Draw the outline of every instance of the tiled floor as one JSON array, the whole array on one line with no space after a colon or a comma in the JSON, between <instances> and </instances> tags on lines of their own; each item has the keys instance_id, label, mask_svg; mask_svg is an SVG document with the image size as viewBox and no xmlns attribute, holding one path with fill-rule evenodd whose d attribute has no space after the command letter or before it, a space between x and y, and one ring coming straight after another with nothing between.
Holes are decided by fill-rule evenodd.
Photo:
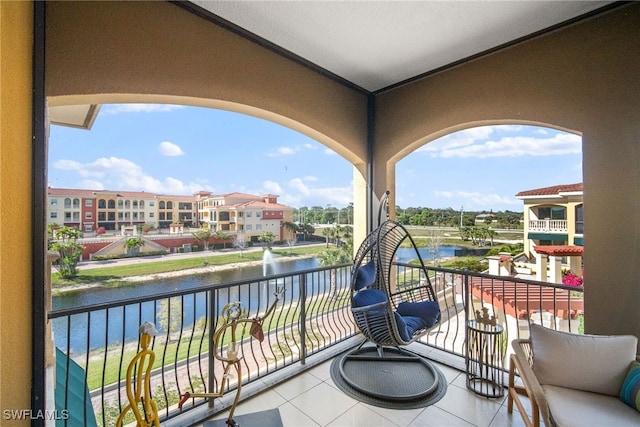
<instances>
[{"instance_id":1,"label":"tiled floor","mask_svg":"<svg viewBox=\"0 0 640 427\"><path fill-rule=\"evenodd\" d=\"M330 375L331 361L327 361L243 402L237 407L235 415L262 411L278 407L284 427L314 427L318 426L337 427L381 427L474 426L487 427L524 426L523 420L516 411L511 415L507 413L506 398L489 399L478 396L466 388L464 373L449 367L436 363L448 381L448 388L446 394L440 401L426 408L403 410L392 410L369 405L353 399L342 392L334 384ZM226 419L229 413L223 412L214 419Z\"/></svg>"}]
</instances>

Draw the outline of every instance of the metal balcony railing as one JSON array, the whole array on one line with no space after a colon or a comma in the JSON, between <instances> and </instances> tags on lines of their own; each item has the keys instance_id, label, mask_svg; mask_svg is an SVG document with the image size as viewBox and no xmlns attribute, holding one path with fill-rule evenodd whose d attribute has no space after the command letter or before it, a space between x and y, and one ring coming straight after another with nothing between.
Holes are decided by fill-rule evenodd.
<instances>
[{"instance_id":1,"label":"metal balcony railing","mask_svg":"<svg viewBox=\"0 0 640 427\"><path fill-rule=\"evenodd\" d=\"M69 358L68 366L75 362L85 371L80 381L88 386L89 393L76 396L69 392L73 378L58 378L56 383L64 385L60 398L68 408L72 400L85 409L83 416L96 418L98 425L111 426L126 404L125 375L129 363L139 349L138 326L145 321L153 322L159 331L152 344L156 357L151 388L163 422L206 403L205 399L190 399L180 411L176 405L184 392L203 392L217 390L223 367L212 355L212 335L220 324L220 314L227 303L242 301L249 319L262 314L273 301L276 288L285 289L275 311L264 323L265 338L262 343L251 339L247 330L243 335L242 385L253 383L294 364L303 364L308 356L325 352L330 358L330 348L358 334L351 317L349 291L350 270L348 264L215 285L103 304L56 311L49 314L55 342L62 355ZM424 280L426 273L430 276L443 313L441 323L419 342L457 357L464 357L465 325L478 309L486 306L504 327L505 341L528 336L529 322L537 322L556 329L578 332L583 309L581 288L432 267L424 271L412 264L395 264L398 287L407 281ZM237 388L237 378L230 378L227 392Z\"/></svg>"}]
</instances>

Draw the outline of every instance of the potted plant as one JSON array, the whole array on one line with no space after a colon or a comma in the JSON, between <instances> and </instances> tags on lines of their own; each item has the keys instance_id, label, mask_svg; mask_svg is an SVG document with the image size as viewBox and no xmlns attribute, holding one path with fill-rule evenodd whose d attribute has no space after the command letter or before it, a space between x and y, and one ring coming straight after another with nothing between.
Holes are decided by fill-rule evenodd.
<instances>
[{"instance_id":1,"label":"potted plant","mask_svg":"<svg viewBox=\"0 0 640 427\"><path fill-rule=\"evenodd\" d=\"M127 256L133 257L138 255L141 247L145 244L142 237L131 237L126 241L124 245Z\"/></svg>"}]
</instances>

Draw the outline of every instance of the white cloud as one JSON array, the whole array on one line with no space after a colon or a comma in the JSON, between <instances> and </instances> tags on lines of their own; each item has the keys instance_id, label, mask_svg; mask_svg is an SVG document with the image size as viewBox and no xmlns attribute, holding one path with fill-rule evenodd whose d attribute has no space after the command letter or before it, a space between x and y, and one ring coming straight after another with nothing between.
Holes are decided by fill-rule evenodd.
<instances>
[{"instance_id":1,"label":"white cloud","mask_svg":"<svg viewBox=\"0 0 640 427\"><path fill-rule=\"evenodd\" d=\"M522 202L514 197L508 197L493 193L489 193L462 191L443 191L437 190L433 193L436 199L449 199L461 200L466 210L490 210L497 206L510 205L521 208ZM443 202L445 203L438 206L445 206L447 202Z\"/></svg>"},{"instance_id":2,"label":"white cloud","mask_svg":"<svg viewBox=\"0 0 640 427\"><path fill-rule=\"evenodd\" d=\"M185 108L186 106L166 104L153 104L133 103L128 104L113 104L104 106L102 110L108 114L131 113L167 112L170 112L179 109Z\"/></svg>"},{"instance_id":3,"label":"white cloud","mask_svg":"<svg viewBox=\"0 0 640 427\"><path fill-rule=\"evenodd\" d=\"M288 192L282 197L281 202L292 206L308 206L317 205L324 206L328 204L338 207L344 207L353 201L353 185L351 182L349 186L341 187L313 187L307 184L305 181L313 182L318 181L313 177L307 177L303 178L294 178L287 183Z\"/></svg>"},{"instance_id":4,"label":"white cloud","mask_svg":"<svg viewBox=\"0 0 640 427\"><path fill-rule=\"evenodd\" d=\"M263 181L262 187L263 185L264 191L266 193L270 193L278 195L282 194L282 188L278 183L274 181L269 180L264 182Z\"/></svg>"},{"instance_id":5,"label":"white cloud","mask_svg":"<svg viewBox=\"0 0 640 427\"><path fill-rule=\"evenodd\" d=\"M338 154L334 151L328 148L325 148L324 150L324 154L332 156L336 155Z\"/></svg>"},{"instance_id":6,"label":"white cloud","mask_svg":"<svg viewBox=\"0 0 640 427\"><path fill-rule=\"evenodd\" d=\"M212 187L201 181L190 183L186 183L174 177L156 178L144 172L141 166L129 160L115 157L103 157L89 163L83 163L67 160L62 160L54 163L53 168L76 172L80 178L92 178L81 180L82 188L140 191L163 194L192 194L197 191L204 190L213 191Z\"/></svg>"},{"instance_id":7,"label":"white cloud","mask_svg":"<svg viewBox=\"0 0 640 427\"><path fill-rule=\"evenodd\" d=\"M552 156L570 154L581 154L582 139L579 135L560 133L550 137L515 136L475 143L471 137L454 138L443 143L438 142L428 149L420 150L429 153L432 157L449 158L457 157L466 158L484 158L530 156Z\"/></svg>"},{"instance_id":8,"label":"white cloud","mask_svg":"<svg viewBox=\"0 0 640 427\"><path fill-rule=\"evenodd\" d=\"M272 157L279 157L284 156L291 155L295 154L298 150L287 146L280 146L282 147L278 147L273 151L267 153L267 156Z\"/></svg>"},{"instance_id":9,"label":"white cloud","mask_svg":"<svg viewBox=\"0 0 640 427\"><path fill-rule=\"evenodd\" d=\"M168 141L165 141L160 143L158 148L161 155L166 156L172 157L177 156L181 156L185 154L183 150L177 145Z\"/></svg>"}]
</instances>

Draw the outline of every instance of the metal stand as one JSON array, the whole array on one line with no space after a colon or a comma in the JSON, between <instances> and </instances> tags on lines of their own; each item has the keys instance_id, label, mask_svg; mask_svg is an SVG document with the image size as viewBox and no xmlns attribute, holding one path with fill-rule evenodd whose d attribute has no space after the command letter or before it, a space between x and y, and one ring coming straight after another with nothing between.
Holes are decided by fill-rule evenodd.
<instances>
[{"instance_id":1,"label":"metal stand","mask_svg":"<svg viewBox=\"0 0 640 427\"><path fill-rule=\"evenodd\" d=\"M503 350L504 346L503 327L495 324L495 320L485 323L480 315L479 319L468 320L467 325L467 350L465 355L466 371L466 382L467 388L484 397L500 397L504 395L503 371Z\"/></svg>"}]
</instances>

